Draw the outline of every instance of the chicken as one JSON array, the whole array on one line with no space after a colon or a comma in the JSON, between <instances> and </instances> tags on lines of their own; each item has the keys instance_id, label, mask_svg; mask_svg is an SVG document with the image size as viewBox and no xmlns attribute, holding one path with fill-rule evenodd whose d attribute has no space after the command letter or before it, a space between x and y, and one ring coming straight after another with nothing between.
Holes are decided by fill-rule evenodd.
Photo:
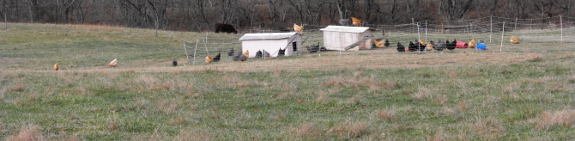
<instances>
[{"instance_id":1,"label":"chicken","mask_svg":"<svg viewBox=\"0 0 575 141\"><path fill-rule=\"evenodd\" d=\"M425 50L428 51L432 51L433 49L433 43L435 42L431 41L430 40L430 44L429 42L425 47Z\"/></svg>"},{"instance_id":2,"label":"chicken","mask_svg":"<svg viewBox=\"0 0 575 141\"><path fill-rule=\"evenodd\" d=\"M408 45L408 47L406 51L411 51L409 52L416 51L417 50L417 46L411 41L410 42Z\"/></svg>"},{"instance_id":3,"label":"chicken","mask_svg":"<svg viewBox=\"0 0 575 141\"><path fill-rule=\"evenodd\" d=\"M233 55L233 59L234 61L238 61L240 56L242 55L241 49L240 51L236 52L238 53Z\"/></svg>"},{"instance_id":4,"label":"chicken","mask_svg":"<svg viewBox=\"0 0 575 141\"><path fill-rule=\"evenodd\" d=\"M285 49L282 50L281 47L278 52L278 57L281 56L285 56Z\"/></svg>"},{"instance_id":5,"label":"chicken","mask_svg":"<svg viewBox=\"0 0 575 141\"><path fill-rule=\"evenodd\" d=\"M54 70L57 71L59 69L59 65L56 63L54 66Z\"/></svg>"},{"instance_id":6,"label":"chicken","mask_svg":"<svg viewBox=\"0 0 575 141\"><path fill-rule=\"evenodd\" d=\"M482 41L481 39L479 43L484 43L483 39Z\"/></svg>"},{"instance_id":7,"label":"chicken","mask_svg":"<svg viewBox=\"0 0 575 141\"><path fill-rule=\"evenodd\" d=\"M352 18L352 24L355 26L359 26L361 23L363 21L354 17L350 17Z\"/></svg>"},{"instance_id":8,"label":"chicken","mask_svg":"<svg viewBox=\"0 0 575 141\"><path fill-rule=\"evenodd\" d=\"M206 63L210 63L214 60L213 59L212 57L208 55L209 56L206 56L205 61Z\"/></svg>"},{"instance_id":9,"label":"chicken","mask_svg":"<svg viewBox=\"0 0 575 141\"><path fill-rule=\"evenodd\" d=\"M247 56L246 56L242 54L241 56L240 54L239 60L242 61L242 62L247 60Z\"/></svg>"},{"instance_id":10,"label":"chicken","mask_svg":"<svg viewBox=\"0 0 575 141\"><path fill-rule=\"evenodd\" d=\"M520 44L520 41L518 39L511 35L510 38L510 42L512 42L514 44Z\"/></svg>"},{"instance_id":11,"label":"chicken","mask_svg":"<svg viewBox=\"0 0 575 141\"><path fill-rule=\"evenodd\" d=\"M229 49L227 53L229 57L230 56L233 56L234 51L233 47Z\"/></svg>"},{"instance_id":12,"label":"chicken","mask_svg":"<svg viewBox=\"0 0 575 141\"><path fill-rule=\"evenodd\" d=\"M475 48L476 46L476 42L473 38L468 44L468 47L471 48Z\"/></svg>"},{"instance_id":13,"label":"chicken","mask_svg":"<svg viewBox=\"0 0 575 141\"><path fill-rule=\"evenodd\" d=\"M241 54L246 55L244 56L249 57L249 51L247 50Z\"/></svg>"},{"instance_id":14,"label":"chicken","mask_svg":"<svg viewBox=\"0 0 575 141\"><path fill-rule=\"evenodd\" d=\"M263 54L264 53L260 50L257 51L259 52L256 52L255 58L262 58Z\"/></svg>"},{"instance_id":15,"label":"chicken","mask_svg":"<svg viewBox=\"0 0 575 141\"><path fill-rule=\"evenodd\" d=\"M348 19L340 19L338 20L341 25L345 26L349 26L350 24L350 20Z\"/></svg>"},{"instance_id":16,"label":"chicken","mask_svg":"<svg viewBox=\"0 0 575 141\"><path fill-rule=\"evenodd\" d=\"M388 39L385 39L385 44L384 45L385 47L389 47L390 44Z\"/></svg>"},{"instance_id":17,"label":"chicken","mask_svg":"<svg viewBox=\"0 0 575 141\"><path fill-rule=\"evenodd\" d=\"M453 42L449 43L449 41L446 41L446 48L449 50L454 50L456 47L456 42L458 41L454 40Z\"/></svg>"},{"instance_id":18,"label":"chicken","mask_svg":"<svg viewBox=\"0 0 575 141\"><path fill-rule=\"evenodd\" d=\"M115 58L115 59L111 61L108 65L108 66L112 67L116 67L117 65L117 58Z\"/></svg>"},{"instance_id":19,"label":"chicken","mask_svg":"<svg viewBox=\"0 0 575 141\"><path fill-rule=\"evenodd\" d=\"M425 45L425 43L424 39L420 39L419 42L421 45Z\"/></svg>"},{"instance_id":20,"label":"chicken","mask_svg":"<svg viewBox=\"0 0 575 141\"><path fill-rule=\"evenodd\" d=\"M446 47L446 42L442 41L444 40L439 40L437 44L435 44L434 49L438 51L443 51Z\"/></svg>"},{"instance_id":21,"label":"chicken","mask_svg":"<svg viewBox=\"0 0 575 141\"><path fill-rule=\"evenodd\" d=\"M295 29L293 30L299 33L301 33L302 32L304 27L302 26L298 26L295 22L293 28Z\"/></svg>"},{"instance_id":22,"label":"chicken","mask_svg":"<svg viewBox=\"0 0 575 141\"><path fill-rule=\"evenodd\" d=\"M263 57L265 58L267 58L271 57L270 53L264 50L263 51Z\"/></svg>"},{"instance_id":23,"label":"chicken","mask_svg":"<svg viewBox=\"0 0 575 141\"><path fill-rule=\"evenodd\" d=\"M213 58L213 62L218 62L219 61L221 57L221 53L219 53Z\"/></svg>"},{"instance_id":24,"label":"chicken","mask_svg":"<svg viewBox=\"0 0 575 141\"><path fill-rule=\"evenodd\" d=\"M423 42L424 43L420 43L425 40L422 39L418 42L416 39L416 45L415 43L416 49L415 51L424 51L425 49L425 43Z\"/></svg>"},{"instance_id":25,"label":"chicken","mask_svg":"<svg viewBox=\"0 0 575 141\"><path fill-rule=\"evenodd\" d=\"M397 51L400 52L405 52L406 51L404 46L399 42L397 44Z\"/></svg>"},{"instance_id":26,"label":"chicken","mask_svg":"<svg viewBox=\"0 0 575 141\"><path fill-rule=\"evenodd\" d=\"M172 64L173 66L177 66L178 64L177 60L175 59L173 59Z\"/></svg>"},{"instance_id":27,"label":"chicken","mask_svg":"<svg viewBox=\"0 0 575 141\"><path fill-rule=\"evenodd\" d=\"M381 48L383 48L385 43L385 41L384 40L380 41L374 40L373 41L376 46L376 47Z\"/></svg>"}]
</instances>

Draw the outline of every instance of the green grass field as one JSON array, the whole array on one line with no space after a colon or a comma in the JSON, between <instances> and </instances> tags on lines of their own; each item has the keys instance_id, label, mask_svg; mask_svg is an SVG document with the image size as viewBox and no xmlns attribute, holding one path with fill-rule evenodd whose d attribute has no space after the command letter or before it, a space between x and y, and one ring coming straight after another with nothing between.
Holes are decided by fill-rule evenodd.
<instances>
[{"instance_id":1,"label":"green grass field","mask_svg":"<svg viewBox=\"0 0 575 141\"><path fill-rule=\"evenodd\" d=\"M234 62L226 55L219 63L191 65L187 63L182 43L206 35L206 33L160 31L156 39L153 30L89 25L66 25L9 23L9 30L0 30L0 140L434 140L575 140L575 96L574 51L572 42L542 41L523 40L520 46L505 42L503 52L499 52L499 41L487 44L490 50L457 49L453 51L416 53L396 53L394 43L417 39L417 34L394 34L388 37L392 43L392 48L365 50L354 52L328 52L270 59L249 59L245 62ZM436 34L428 40L457 38L464 41L480 37L484 39L490 34ZM237 47L241 46L237 40L242 34L209 34L228 39ZM320 40L321 32L305 33L314 37L307 44ZM118 57L118 67L110 68L107 63ZM525 31L517 31L519 35L519 39L531 39ZM180 61L180 66L172 67L170 61L175 58ZM59 71L51 70L55 62L61 66ZM230 46L221 46L221 51L227 50Z\"/></svg>"}]
</instances>

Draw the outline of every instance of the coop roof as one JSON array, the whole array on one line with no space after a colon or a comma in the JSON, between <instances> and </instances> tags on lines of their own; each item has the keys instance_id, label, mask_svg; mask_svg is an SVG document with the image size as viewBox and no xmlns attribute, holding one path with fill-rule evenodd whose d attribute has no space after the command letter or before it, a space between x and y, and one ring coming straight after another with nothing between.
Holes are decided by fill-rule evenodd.
<instances>
[{"instance_id":1,"label":"coop roof","mask_svg":"<svg viewBox=\"0 0 575 141\"><path fill-rule=\"evenodd\" d=\"M252 40L273 40L286 39L291 37L297 34L296 32L290 32L288 33L252 33L246 34L239 39L239 41Z\"/></svg>"},{"instance_id":2,"label":"coop roof","mask_svg":"<svg viewBox=\"0 0 575 141\"><path fill-rule=\"evenodd\" d=\"M320 29L320 30L325 31L340 32L357 33L362 33L368 30L372 30L368 27L359 27L341 26L330 25L325 28Z\"/></svg>"}]
</instances>

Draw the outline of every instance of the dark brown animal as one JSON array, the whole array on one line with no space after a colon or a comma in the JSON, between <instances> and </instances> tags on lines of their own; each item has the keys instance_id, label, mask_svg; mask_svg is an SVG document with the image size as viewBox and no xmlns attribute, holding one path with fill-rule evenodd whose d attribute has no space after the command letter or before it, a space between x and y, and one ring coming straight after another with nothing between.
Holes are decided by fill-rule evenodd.
<instances>
[{"instance_id":1,"label":"dark brown animal","mask_svg":"<svg viewBox=\"0 0 575 141\"><path fill-rule=\"evenodd\" d=\"M228 33L232 33L237 34L238 31L231 25L230 24L216 23L215 26L215 33L224 32Z\"/></svg>"}]
</instances>

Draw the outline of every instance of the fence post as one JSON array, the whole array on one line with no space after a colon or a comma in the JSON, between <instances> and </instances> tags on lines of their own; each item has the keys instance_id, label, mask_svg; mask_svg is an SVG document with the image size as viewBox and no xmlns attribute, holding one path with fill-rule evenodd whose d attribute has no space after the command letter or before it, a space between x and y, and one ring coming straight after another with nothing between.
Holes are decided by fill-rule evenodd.
<instances>
[{"instance_id":1,"label":"fence post","mask_svg":"<svg viewBox=\"0 0 575 141\"><path fill-rule=\"evenodd\" d=\"M560 20L561 34L561 44L563 41L563 29L562 26L563 28L562 24L563 26L562 19L562 15L560 15Z\"/></svg>"},{"instance_id":2,"label":"fence post","mask_svg":"<svg viewBox=\"0 0 575 141\"><path fill-rule=\"evenodd\" d=\"M5 21L5 30L7 30L7 20L6 13L4 13Z\"/></svg>"},{"instance_id":3,"label":"fence post","mask_svg":"<svg viewBox=\"0 0 575 141\"><path fill-rule=\"evenodd\" d=\"M414 22L414 18L412 18L412 30L413 32L413 28L415 24ZM419 30L418 28L417 30Z\"/></svg>"},{"instance_id":4,"label":"fence post","mask_svg":"<svg viewBox=\"0 0 575 141\"><path fill-rule=\"evenodd\" d=\"M428 29L427 24L428 26L427 19L425 22L425 37L424 38L427 42L427 31Z\"/></svg>"},{"instance_id":5,"label":"fence post","mask_svg":"<svg viewBox=\"0 0 575 141\"><path fill-rule=\"evenodd\" d=\"M493 29L493 22L492 17L493 17L491 14L490 19L490 38L489 36L490 40L489 42L492 43L492 39Z\"/></svg>"},{"instance_id":6,"label":"fence post","mask_svg":"<svg viewBox=\"0 0 575 141\"><path fill-rule=\"evenodd\" d=\"M501 44L500 48L500 52L502 52L503 41L504 39L503 40L505 29L504 30L505 25L505 21L503 22L502 35Z\"/></svg>"},{"instance_id":7,"label":"fence post","mask_svg":"<svg viewBox=\"0 0 575 141\"><path fill-rule=\"evenodd\" d=\"M194 50L194 54L193 59L192 63L193 61L192 65L195 65L195 61L197 49L199 40L199 38L196 39L196 44Z\"/></svg>"},{"instance_id":8,"label":"fence post","mask_svg":"<svg viewBox=\"0 0 575 141\"><path fill-rule=\"evenodd\" d=\"M517 17L516 17L514 25L514 30L516 30L518 19Z\"/></svg>"}]
</instances>

